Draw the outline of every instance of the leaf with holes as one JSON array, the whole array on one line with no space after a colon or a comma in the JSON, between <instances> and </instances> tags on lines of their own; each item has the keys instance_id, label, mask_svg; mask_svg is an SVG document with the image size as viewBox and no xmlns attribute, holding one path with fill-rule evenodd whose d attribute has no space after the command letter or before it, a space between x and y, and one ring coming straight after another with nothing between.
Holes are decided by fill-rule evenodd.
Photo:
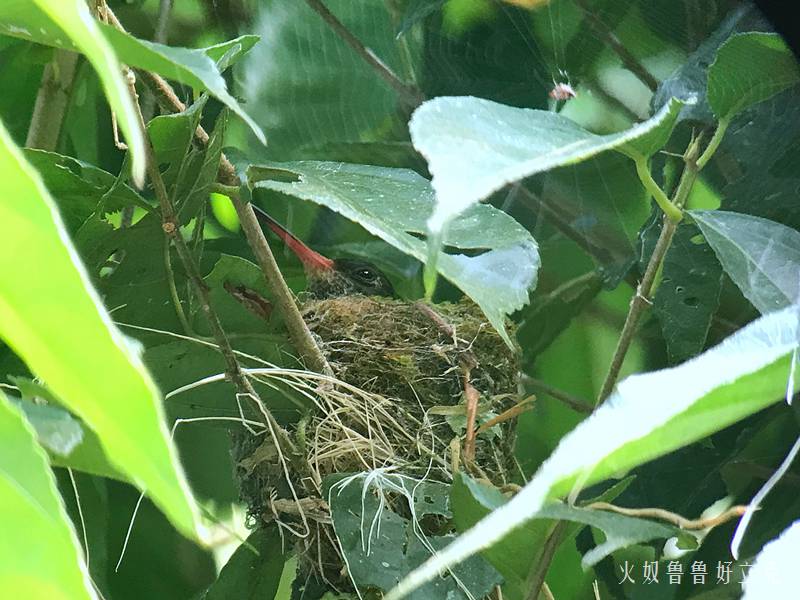
<instances>
[{"instance_id":1,"label":"leaf with holes","mask_svg":"<svg viewBox=\"0 0 800 600\"><path fill-rule=\"evenodd\" d=\"M699 353L703 349L713 316L718 307L722 284L722 268L712 248L703 238L696 226L683 222L678 227L662 266L662 277L653 301L656 315L661 323L670 363L678 363Z\"/></svg>"},{"instance_id":2,"label":"leaf with holes","mask_svg":"<svg viewBox=\"0 0 800 600\"><path fill-rule=\"evenodd\" d=\"M428 181L410 170L338 163L299 161L290 163L269 163L248 168L248 181L256 188L268 189L320 204L359 224L368 231L405 253L424 262L428 256L425 242L426 220L434 209L434 194ZM508 215L488 205L475 205L452 223L443 244L452 249L450 253L441 252L437 262L439 272L463 291L479 305L491 323L511 346L511 342L505 329L505 317L528 303L528 293L536 284L539 263L538 246L527 231Z\"/></svg>"},{"instance_id":3,"label":"leaf with holes","mask_svg":"<svg viewBox=\"0 0 800 600\"><path fill-rule=\"evenodd\" d=\"M331 490L328 495L334 528L344 554L350 577L361 590L377 589L387 591L431 555L432 551L440 549L452 541L453 535L425 535L421 521L426 514L442 514L441 504L447 500L447 485L434 484L439 490L430 489L418 497L415 493L415 523L393 511L390 507L379 502L377 495L385 492L377 489L378 485L371 486L365 477L356 477L349 481L343 481L343 477L336 475L327 479L325 483ZM457 600L473 597L482 598L501 580L499 574L482 557L473 557L444 576L416 591L407 597L414 600L438 600L442 598ZM410 494L415 485L396 478L396 484L406 487ZM431 496L432 502L425 502L425 496Z\"/></svg>"}]
</instances>

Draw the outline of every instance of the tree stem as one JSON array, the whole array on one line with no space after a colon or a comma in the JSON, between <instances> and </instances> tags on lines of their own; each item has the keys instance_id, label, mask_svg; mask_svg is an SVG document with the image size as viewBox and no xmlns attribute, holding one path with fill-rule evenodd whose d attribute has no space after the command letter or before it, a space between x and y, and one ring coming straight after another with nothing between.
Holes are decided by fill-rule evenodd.
<instances>
[{"instance_id":1,"label":"tree stem","mask_svg":"<svg viewBox=\"0 0 800 600\"><path fill-rule=\"evenodd\" d=\"M674 205L653 178L650 172L647 157L642 156L635 159L636 170L640 180L649 193L650 193L666 216L677 223L682 219L682 214L679 208Z\"/></svg>"},{"instance_id":2,"label":"tree stem","mask_svg":"<svg viewBox=\"0 0 800 600\"><path fill-rule=\"evenodd\" d=\"M25 145L30 148L36 148L49 151L55 151L57 146L72 89L79 57L77 53L60 49L55 49L53 54L53 58L45 67L35 102L34 109Z\"/></svg>"},{"instance_id":3,"label":"tree stem","mask_svg":"<svg viewBox=\"0 0 800 600\"><path fill-rule=\"evenodd\" d=\"M628 350L632 342L639 322L644 313L652 304L652 297L657 276L677 228L680 219L675 219L665 212L662 229L641 281L638 285L634 296L631 301L629 310L607 374L597 399L598 406L609 396L615 385ZM698 174L697 160L701 138L697 137L691 141L684 156L685 166L672 200L669 204L680 214L681 209L685 203ZM637 171L641 162L637 161Z\"/></svg>"},{"instance_id":4,"label":"tree stem","mask_svg":"<svg viewBox=\"0 0 800 600\"><path fill-rule=\"evenodd\" d=\"M307 4L329 25L334 32L358 54L366 63L370 65L381 78L400 94L401 98L412 107L416 107L424 101L424 97L418 88L405 82L384 62L370 49L365 46L320 0L306 0Z\"/></svg>"},{"instance_id":5,"label":"tree stem","mask_svg":"<svg viewBox=\"0 0 800 600\"><path fill-rule=\"evenodd\" d=\"M591 9L587 4L585 0L575 0L575 4L579 7L599 36L604 40L606 44L620 59L625 67L631 72L645 85L654 93L657 89L659 84L655 78L644 66L622 43L616 35Z\"/></svg>"},{"instance_id":6,"label":"tree stem","mask_svg":"<svg viewBox=\"0 0 800 600\"><path fill-rule=\"evenodd\" d=\"M697 167L699 171L704 167L717 150L721 142L728 127L729 123L729 119L721 119L718 123L716 130L704 152L697 160Z\"/></svg>"}]
</instances>

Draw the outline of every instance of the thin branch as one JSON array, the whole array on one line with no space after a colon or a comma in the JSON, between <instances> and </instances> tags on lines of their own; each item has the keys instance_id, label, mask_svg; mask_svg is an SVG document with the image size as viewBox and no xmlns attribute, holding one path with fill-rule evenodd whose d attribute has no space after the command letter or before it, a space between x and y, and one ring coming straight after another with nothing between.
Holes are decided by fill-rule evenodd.
<instances>
[{"instance_id":1,"label":"thin branch","mask_svg":"<svg viewBox=\"0 0 800 600\"><path fill-rule=\"evenodd\" d=\"M619 98L607 90L603 85L598 82L589 83L588 86L584 81L583 85L588 87L590 91L596 94L609 105L613 108L621 112L630 120L635 123L643 121L646 118L636 112Z\"/></svg>"},{"instance_id":2,"label":"thin branch","mask_svg":"<svg viewBox=\"0 0 800 600\"><path fill-rule=\"evenodd\" d=\"M255 390L239 364L234 351L217 315L210 304L209 287L203 279L179 228L176 213L160 171L148 133L145 133L145 149L147 156L147 172L161 210L163 231L172 242L198 298L203 312L208 322L215 340L226 364L226 375L236 389L237 397L243 396L252 400L266 420L267 424L275 436L275 441L283 452L302 474L311 471L304 459L295 446L288 432L280 426ZM133 72L126 68L126 76L142 131L147 131L138 100Z\"/></svg>"},{"instance_id":3,"label":"thin branch","mask_svg":"<svg viewBox=\"0 0 800 600\"><path fill-rule=\"evenodd\" d=\"M79 57L78 53L58 49L54 51L53 58L45 67L35 102L34 109L25 144L28 147L51 151L56 149L70 97Z\"/></svg>"},{"instance_id":4,"label":"thin branch","mask_svg":"<svg viewBox=\"0 0 800 600\"><path fill-rule=\"evenodd\" d=\"M546 394L560 401L576 412L587 414L591 413L594 407L587 402L554 387L540 380L523 374L523 382L531 387L535 390Z\"/></svg>"},{"instance_id":5,"label":"thin branch","mask_svg":"<svg viewBox=\"0 0 800 600\"><path fill-rule=\"evenodd\" d=\"M629 311L607 374L597 400L598 406L609 396L615 385L628 350L632 342L638 324L645 311L653 304L651 300L657 276L677 228L678 222L665 214L661 232L642 278L631 301ZM685 166L680 181L670 204L678 210L683 206L698 175L697 160L701 138L697 136L690 144L684 156Z\"/></svg>"},{"instance_id":6,"label":"thin branch","mask_svg":"<svg viewBox=\"0 0 800 600\"><path fill-rule=\"evenodd\" d=\"M420 105L425 99L418 88L405 82L384 62L370 49L365 46L320 0L306 0L307 4L326 22L337 35L346 43L368 64L375 70L378 75L400 94L404 101L413 107Z\"/></svg>"},{"instance_id":7,"label":"thin branch","mask_svg":"<svg viewBox=\"0 0 800 600\"><path fill-rule=\"evenodd\" d=\"M579 7L593 28L606 44L620 59L625 67L631 72L645 85L653 92L657 90L659 83L655 78L646 68L622 43L616 35L591 9L587 4L585 0L574 0L576 5Z\"/></svg>"},{"instance_id":8,"label":"thin branch","mask_svg":"<svg viewBox=\"0 0 800 600\"><path fill-rule=\"evenodd\" d=\"M636 509L621 507L605 502L595 502L587 505L583 508L608 511L628 516L665 521L685 530L700 530L713 528L728 521L742 516L747 511L747 506L734 506L714 517L694 519L689 519L662 508L640 508Z\"/></svg>"},{"instance_id":9,"label":"thin branch","mask_svg":"<svg viewBox=\"0 0 800 600\"><path fill-rule=\"evenodd\" d=\"M249 203L242 201L238 189L225 186L223 191L231 200L235 208L245 235L273 295L272 300L283 316L291 341L308 368L322 374L332 375L332 370L310 332L298 309L294 296L285 281L253 210Z\"/></svg>"},{"instance_id":10,"label":"thin branch","mask_svg":"<svg viewBox=\"0 0 800 600\"><path fill-rule=\"evenodd\" d=\"M536 564L534 569L529 578L529 591L526 597L529 600L538 600L543 589L546 585L545 578L555 553L565 536L568 523L564 520L556 522L550 534L544 543L540 557Z\"/></svg>"},{"instance_id":11,"label":"thin branch","mask_svg":"<svg viewBox=\"0 0 800 600\"><path fill-rule=\"evenodd\" d=\"M305 362L307 368L323 374L331 374L332 370L303 319L293 296L284 279L251 206L241 200L238 191L240 182L235 169L225 155L221 153L218 180L225 186L230 186L224 193L231 198L248 242L254 254L268 286L274 295L273 299L284 319L292 344ZM157 102L166 111L172 113L185 111L187 106L178 98L170 84L157 74L147 71L137 71L154 94ZM121 31L126 31L110 8L106 7L105 11L108 22ZM210 137L201 125L195 130L195 137L201 145L206 146Z\"/></svg>"}]
</instances>

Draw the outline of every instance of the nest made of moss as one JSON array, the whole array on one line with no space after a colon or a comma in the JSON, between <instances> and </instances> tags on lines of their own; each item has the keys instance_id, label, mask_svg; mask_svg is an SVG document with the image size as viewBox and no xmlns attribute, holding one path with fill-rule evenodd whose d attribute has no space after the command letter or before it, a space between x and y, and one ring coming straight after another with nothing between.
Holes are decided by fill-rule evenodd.
<instances>
[{"instance_id":1,"label":"nest made of moss","mask_svg":"<svg viewBox=\"0 0 800 600\"><path fill-rule=\"evenodd\" d=\"M296 371L284 376L286 383L313 401L315 409L291 430L306 467L302 473L281 457L271 437L243 436L235 440L234 452L242 496L254 521L276 521L299 536L305 566L335 588L347 587L342 558L326 510L322 484L329 475L387 469L431 481L450 483L456 470L462 469L500 486L510 481L516 472L513 458L514 420L487 423L518 403L518 354L509 348L472 301L431 305L375 297L346 296L331 299L309 300L303 305L303 315L332 367L334 378ZM466 423L465 395L476 394L479 408L476 422L488 424L474 441L474 456L466 460L461 451Z\"/></svg>"}]
</instances>

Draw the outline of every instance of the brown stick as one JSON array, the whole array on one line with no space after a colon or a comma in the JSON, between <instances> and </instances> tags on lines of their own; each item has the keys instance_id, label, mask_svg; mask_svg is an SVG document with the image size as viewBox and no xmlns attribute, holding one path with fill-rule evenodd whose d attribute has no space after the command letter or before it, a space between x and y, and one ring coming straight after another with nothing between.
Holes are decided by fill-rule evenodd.
<instances>
[{"instance_id":1,"label":"brown stick","mask_svg":"<svg viewBox=\"0 0 800 600\"><path fill-rule=\"evenodd\" d=\"M589 414L593 411L593 407L587 402L554 387L540 380L523 374L523 382L529 385L536 390L544 393L560 401L573 410L580 413Z\"/></svg>"},{"instance_id":2,"label":"brown stick","mask_svg":"<svg viewBox=\"0 0 800 600\"><path fill-rule=\"evenodd\" d=\"M636 509L621 507L605 502L595 502L583 507L588 509L603 510L634 517L656 519L665 521L685 530L700 530L712 528L731 520L743 516L748 507L742 505L734 506L714 517L695 519L688 519L676 513L660 508L640 508Z\"/></svg>"},{"instance_id":3,"label":"brown stick","mask_svg":"<svg viewBox=\"0 0 800 600\"><path fill-rule=\"evenodd\" d=\"M364 45L320 0L306 0L307 4L326 22L337 35L346 43L368 64L375 70L378 75L400 94L401 98L412 107L417 107L425 100L417 86L410 85L400 79L398 75L371 50Z\"/></svg>"},{"instance_id":4,"label":"brown stick","mask_svg":"<svg viewBox=\"0 0 800 600\"><path fill-rule=\"evenodd\" d=\"M644 66L622 43L613 31L595 14L587 4L585 0L574 0L576 5L580 8L591 25L606 44L621 60L625 67L630 71L652 91L655 92L659 84L655 78Z\"/></svg>"},{"instance_id":5,"label":"brown stick","mask_svg":"<svg viewBox=\"0 0 800 600\"><path fill-rule=\"evenodd\" d=\"M56 149L70 97L79 57L77 53L60 49L55 49L53 54L53 58L45 67L35 102L34 109L25 144L28 147L51 151Z\"/></svg>"}]
</instances>

